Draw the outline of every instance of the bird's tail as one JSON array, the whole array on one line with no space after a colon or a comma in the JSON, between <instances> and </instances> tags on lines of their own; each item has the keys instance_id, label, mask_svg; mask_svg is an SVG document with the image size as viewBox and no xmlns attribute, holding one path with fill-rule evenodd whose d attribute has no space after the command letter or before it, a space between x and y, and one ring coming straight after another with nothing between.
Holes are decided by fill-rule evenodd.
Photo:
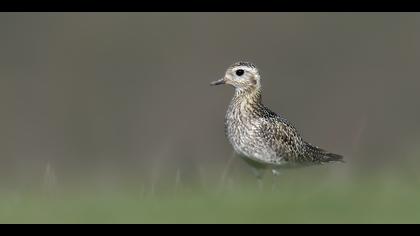
<instances>
[{"instance_id":1,"label":"bird's tail","mask_svg":"<svg viewBox=\"0 0 420 236\"><path fill-rule=\"evenodd\" d=\"M343 157L344 156L337 154L328 152L326 153L325 153L324 157L325 157L323 161L325 162L329 162L334 161L344 162Z\"/></svg>"},{"instance_id":2,"label":"bird's tail","mask_svg":"<svg viewBox=\"0 0 420 236\"><path fill-rule=\"evenodd\" d=\"M313 145L309 143L306 143L306 149L308 153L308 154L312 159L313 161L326 162L331 162L335 161L344 162L343 157L343 156L338 154L332 153Z\"/></svg>"}]
</instances>

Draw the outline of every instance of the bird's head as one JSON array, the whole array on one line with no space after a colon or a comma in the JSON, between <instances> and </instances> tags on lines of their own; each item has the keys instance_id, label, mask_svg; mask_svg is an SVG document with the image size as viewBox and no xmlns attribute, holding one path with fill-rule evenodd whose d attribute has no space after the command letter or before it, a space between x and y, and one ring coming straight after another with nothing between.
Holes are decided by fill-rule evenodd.
<instances>
[{"instance_id":1,"label":"bird's head","mask_svg":"<svg viewBox=\"0 0 420 236\"><path fill-rule=\"evenodd\" d=\"M223 78L212 82L211 85L228 84L232 86L237 90L252 90L259 89L261 86L260 82L261 80L258 70L255 65L249 62L237 62L230 66L227 70Z\"/></svg>"}]
</instances>

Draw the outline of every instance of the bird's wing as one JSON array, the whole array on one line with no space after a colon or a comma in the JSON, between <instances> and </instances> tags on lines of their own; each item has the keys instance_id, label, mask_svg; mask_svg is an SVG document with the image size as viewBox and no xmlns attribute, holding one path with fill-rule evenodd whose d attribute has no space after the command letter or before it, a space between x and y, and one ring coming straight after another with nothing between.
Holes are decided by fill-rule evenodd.
<instances>
[{"instance_id":1,"label":"bird's wing","mask_svg":"<svg viewBox=\"0 0 420 236\"><path fill-rule=\"evenodd\" d=\"M299 163L322 163L334 161L343 161L343 157L340 155L332 153L309 143L303 140L294 126L285 119L278 116L273 116L265 119L261 123L260 132L262 132L262 136L267 144L274 150L278 158L281 158L285 161Z\"/></svg>"},{"instance_id":2,"label":"bird's wing","mask_svg":"<svg viewBox=\"0 0 420 236\"><path fill-rule=\"evenodd\" d=\"M275 115L271 116L262 118L260 128L261 136L264 137L265 142L274 150L278 158L282 158L283 161L301 162L306 160L301 160L304 149L304 142L297 131L294 126L285 119Z\"/></svg>"}]
</instances>

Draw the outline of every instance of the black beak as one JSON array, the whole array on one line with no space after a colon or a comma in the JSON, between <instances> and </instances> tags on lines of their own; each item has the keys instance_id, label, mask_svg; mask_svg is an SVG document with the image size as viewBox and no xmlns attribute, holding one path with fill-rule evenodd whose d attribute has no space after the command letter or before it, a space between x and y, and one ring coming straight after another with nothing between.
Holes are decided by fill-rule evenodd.
<instances>
[{"instance_id":1,"label":"black beak","mask_svg":"<svg viewBox=\"0 0 420 236\"><path fill-rule=\"evenodd\" d=\"M218 85L225 84L225 82L224 78L222 78L216 81L211 82L210 85L213 86Z\"/></svg>"}]
</instances>

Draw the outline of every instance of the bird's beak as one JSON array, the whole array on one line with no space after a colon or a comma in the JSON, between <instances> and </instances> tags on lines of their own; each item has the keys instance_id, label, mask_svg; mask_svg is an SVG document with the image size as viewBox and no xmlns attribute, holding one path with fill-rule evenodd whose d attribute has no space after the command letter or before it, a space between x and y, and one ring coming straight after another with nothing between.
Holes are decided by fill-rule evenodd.
<instances>
[{"instance_id":1,"label":"bird's beak","mask_svg":"<svg viewBox=\"0 0 420 236\"><path fill-rule=\"evenodd\" d=\"M212 86L224 84L226 83L224 78L221 78L221 79L211 82L210 85Z\"/></svg>"}]
</instances>

